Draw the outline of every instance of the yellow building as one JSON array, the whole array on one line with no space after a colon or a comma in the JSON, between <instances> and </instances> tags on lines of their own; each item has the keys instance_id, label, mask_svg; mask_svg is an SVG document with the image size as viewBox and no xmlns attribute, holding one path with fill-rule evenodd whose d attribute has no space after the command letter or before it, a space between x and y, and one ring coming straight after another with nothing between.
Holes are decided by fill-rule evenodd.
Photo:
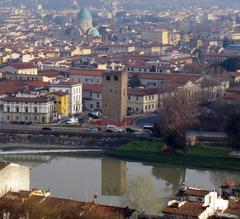
<instances>
[{"instance_id":1,"label":"yellow building","mask_svg":"<svg viewBox=\"0 0 240 219\"><path fill-rule=\"evenodd\" d=\"M166 30L162 30L162 45L170 45L171 41L170 43L170 32Z\"/></svg>"},{"instance_id":2,"label":"yellow building","mask_svg":"<svg viewBox=\"0 0 240 219\"><path fill-rule=\"evenodd\" d=\"M68 116L69 112L69 95L67 93L61 92L53 92L51 93L50 93L46 96L50 96L55 98L54 105L54 110L57 115L58 118L61 117L59 118L63 117Z\"/></svg>"}]
</instances>

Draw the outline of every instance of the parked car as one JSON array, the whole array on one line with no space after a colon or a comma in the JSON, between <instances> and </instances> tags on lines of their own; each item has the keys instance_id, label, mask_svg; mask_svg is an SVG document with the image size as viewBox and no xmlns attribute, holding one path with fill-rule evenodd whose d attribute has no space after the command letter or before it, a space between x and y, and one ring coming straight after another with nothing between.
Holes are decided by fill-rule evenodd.
<instances>
[{"instance_id":1,"label":"parked car","mask_svg":"<svg viewBox=\"0 0 240 219\"><path fill-rule=\"evenodd\" d=\"M130 127L127 127L126 130L127 133L135 133L136 131L136 130Z\"/></svg>"},{"instance_id":2,"label":"parked car","mask_svg":"<svg viewBox=\"0 0 240 219\"><path fill-rule=\"evenodd\" d=\"M74 124L78 123L78 119L77 119L73 117L69 118L66 122L68 124Z\"/></svg>"},{"instance_id":3,"label":"parked car","mask_svg":"<svg viewBox=\"0 0 240 219\"><path fill-rule=\"evenodd\" d=\"M45 132L53 132L53 129L50 127L42 127L42 131Z\"/></svg>"},{"instance_id":4,"label":"parked car","mask_svg":"<svg viewBox=\"0 0 240 219\"><path fill-rule=\"evenodd\" d=\"M107 125L106 127L106 131L109 132L113 132L120 133L124 132L124 129L116 126L114 125Z\"/></svg>"},{"instance_id":5,"label":"parked car","mask_svg":"<svg viewBox=\"0 0 240 219\"><path fill-rule=\"evenodd\" d=\"M101 118L101 112L97 111L92 111L94 112L90 112L89 111L88 116L94 118L92 119L97 119Z\"/></svg>"},{"instance_id":6,"label":"parked car","mask_svg":"<svg viewBox=\"0 0 240 219\"><path fill-rule=\"evenodd\" d=\"M90 128L85 128L84 131L89 132L97 132L99 130L97 128L89 127Z\"/></svg>"}]
</instances>

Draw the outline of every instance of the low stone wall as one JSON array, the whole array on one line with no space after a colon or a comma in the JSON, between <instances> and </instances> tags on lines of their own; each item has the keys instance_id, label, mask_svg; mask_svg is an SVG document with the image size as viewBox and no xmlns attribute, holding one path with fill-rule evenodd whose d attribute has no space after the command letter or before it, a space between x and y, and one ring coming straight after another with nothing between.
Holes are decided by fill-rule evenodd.
<instances>
[{"instance_id":1,"label":"low stone wall","mask_svg":"<svg viewBox=\"0 0 240 219\"><path fill-rule=\"evenodd\" d=\"M87 135L65 135L43 134L29 134L9 133L0 133L0 145L3 146L9 144L26 145L40 145L38 146L45 145L53 145L73 147L79 148L94 149L104 149L117 147L134 139L135 138L129 138L129 136L124 137L124 135L120 136L109 137L104 135L102 136L96 135L98 136L91 135L87 136Z\"/></svg>"}]
</instances>

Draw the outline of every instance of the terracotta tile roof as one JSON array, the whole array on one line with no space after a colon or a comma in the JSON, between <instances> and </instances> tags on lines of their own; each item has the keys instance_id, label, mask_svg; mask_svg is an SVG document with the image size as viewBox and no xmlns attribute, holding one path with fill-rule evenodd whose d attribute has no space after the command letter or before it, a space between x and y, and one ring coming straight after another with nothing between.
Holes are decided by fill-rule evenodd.
<instances>
[{"instance_id":1,"label":"terracotta tile roof","mask_svg":"<svg viewBox=\"0 0 240 219\"><path fill-rule=\"evenodd\" d=\"M172 92L176 91L176 88L172 87L163 87L161 88L128 88L128 95L140 95L138 96L152 95L166 93Z\"/></svg>"},{"instance_id":2,"label":"terracotta tile roof","mask_svg":"<svg viewBox=\"0 0 240 219\"><path fill-rule=\"evenodd\" d=\"M32 88L41 87L46 87L50 84L46 82L36 81L27 81L15 80L11 80L9 81L0 81L0 95L6 94L9 93L16 93L21 90L27 87L34 87Z\"/></svg>"},{"instance_id":3,"label":"terracotta tile roof","mask_svg":"<svg viewBox=\"0 0 240 219\"><path fill-rule=\"evenodd\" d=\"M169 206L162 211L162 213L167 214L177 215L186 216L197 217L201 214L206 210L206 207L203 207L203 204L201 202L187 201L179 207L175 204Z\"/></svg>"},{"instance_id":4,"label":"terracotta tile roof","mask_svg":"<svg viewBox=\"0 0 240 219\"><path fill-rule=\"evenodd\" d=\"M187 188L187 190L185 191L178 191L180 192L176 195L179 196L191 196L204 197L211 192L207 190L196 189L194 188Z\"/></svg>"},{"instance_id":5,"label":"terracotta tile roof","mask_svg":"<svg viewBox=\"0 0 240 219\"><path fill-rule=\"evenodd\" d=\"M10 63L9 66L10 66L17 69L27 69L38 68L36 67L31 63Z\"/></svg>"},{"instance_id":6,"label":"terracotta tile roof","mask_svg":"<svg viewBox=\"0 0 240 219\"><path fill-rule=\"evenodd\" d=\"M174 84L185 83L189 81L191 81L193 82L198 80L203 76L199 75L182 74L178 74L170 73L172 74L154 73L129 73L129 77L133 77L136 76L140 78L141 79L159 80L164 82L165 83L170 83Z\"/></svg>"},{"instance_id":7,"label":"terracotta tile roof","mask_svg":"<svg viewBox=\"0 0 240 219\"><path fill-rule=\"evenodd\" d=\"M66 212L67 208L69 212L73 211L74 215L78 215L78 216L74 218L114 218L123 218L131 216L132 212L134 211L127 208L114 207L114 206L99 205L92 202L92 203L81 202L79 201L67 199L51 197L47 197L35 196L34 195L29 197L25 202L26 205L34 206L38 206L38 208L47 209L51 210L52 209L56 211L57 215L62 215L60 214ZM119 217L121 216L126 216L124 217Z\"/></svg>"},{"instance_id":8,"label":"terracotta tile roof","mask_svg":"<svg viewBox=\"0 0 240 219\"><path fill-rule=\"evenodd\" d=\"M78 83L71 81L67 81L65 82L64 82L53 84L48 85L51 87L58 87L71 86L80 84L82 83Z\"/></svg>"},{"instance_id":9,"label":"terracotta tile roof","mask_svg":"<svg viewBox=\"0 0 240 219\"><path fill-rule=\"evenodd\" d=\"M2 99L5 101L12 102L34 102L41 103L45 103L49 101L49 98L44 96L38 97L29 98L25 97L18 97L12 96L8 96Z\"/></svg>"},{"instance_id":10,"label":"terracotta tile roof","mask_svg":"<svg viewBox=\"0 0 240 219\"><path fill-rule=\"evenodd\" d=\"M0 171L10 164L9 162L0 162Z\"/></svg>"},{"instance_id":11,"label":"terracotta tile roof","mask_svg":"<svg viewBox=\"0 0 240 219\"><path fill-rule=\"evenodd\" d=\"M222 187L235 187L239 186L239 184L233 181L229 181L225 182L225 183L220 186Z\"/></svg>"},{"instance_id":12,"label":"terracotta tile roof","mask_svg":"<svg viewBox=\"0 0 240 219\"><path fill-rule=\"evenodd\" d=\"M98 77L102 77L104 70L97 70L81 69L70 69L70 74L73 75L78 75L87 76Z\"/></svg>"},{"instance_id":13,"label":"terracotta tile roof","mask_svg":"<svg viewBox=\"0 0 240 219\"><path fill-rule=\"evenodd\" d=\"M83 91L90 91L98 93L102 93L102 85L92 84L83 84L83 88L82 86Z\"/></svg>"},{"instance_id":14,"label":"terracotta tile roof","mask_svg":"<svg viewBox=\"0 0 240 219\"><path fill-rule=\"evenodd\" d=\"M230 200L230 206L223 212L228 214L237 215L239 218L240 216L240 200L236 201L234 201Z\"/></svg>"},{"instance_id":15,"label":"terracotta tile roof","mask_svg":"<svg viewBox=\"0 0 240 219\"><path fill-rule=\"evenodd\" d=\"M55 70L42 70L44 71L40 71L39 70L38 75L42 76L51 77L57 77L59 75L59 71Z\"/></svg>"}]
</instances>

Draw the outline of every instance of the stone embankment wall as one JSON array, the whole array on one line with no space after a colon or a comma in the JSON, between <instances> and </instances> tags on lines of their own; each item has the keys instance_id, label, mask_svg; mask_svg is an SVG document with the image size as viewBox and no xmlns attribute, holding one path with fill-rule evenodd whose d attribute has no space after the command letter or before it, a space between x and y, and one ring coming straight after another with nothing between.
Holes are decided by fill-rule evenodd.
<instances>
[{"instance_id":1,"label":"stone embankment wall","mask_svg":"<svg viewBox=\"0 0 240 219\"><path fill-rule=\"evenodd\" d=\"M78 148L91 149L104 149L117 147L136 138L122 135L117 136L99 135L90 134L86 135L87 134L81 135L82 134L76 135L70 135L72 134L65 135L43 134L29 134L9 133L0 133L0 144L3 145L11 144L36 145L48 145L69 146Z\"/></svg>"}]
</instances>

